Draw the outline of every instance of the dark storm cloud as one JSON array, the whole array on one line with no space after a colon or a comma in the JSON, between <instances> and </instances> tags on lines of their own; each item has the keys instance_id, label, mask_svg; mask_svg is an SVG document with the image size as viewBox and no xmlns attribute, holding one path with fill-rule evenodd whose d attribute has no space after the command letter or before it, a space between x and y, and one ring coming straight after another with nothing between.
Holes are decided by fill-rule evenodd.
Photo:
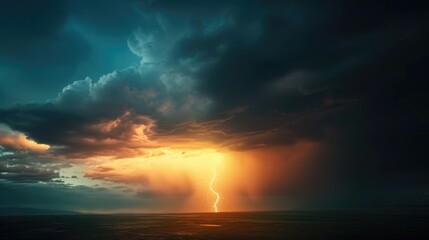
<instances>
[{"instance_id":1,"label":"dark storm cloud","mask_svg":"<svg viewBox=\"0 0 429 240\"><path fill-rule=\"evenodd\" d=\"M0 121L19 131L23 132L38 142L61 147L52 151L65 152L71 154L99 153L105 155L114 155L119 154L121 149L127 149L132 152L135 147L151 146L148 141L153 134L156 124L171 119L177 119L173 122L200 116L204 111L209 102L206 98L201 98L190 90L186 83L176 87L174 79L162 80L162 73L156 66L138 67L112 73L104 76L98 82L93 82L89 78L75 82L64 88L63 90L53 102L44 104L24 105L1 110ZM171 128L171 124L162 125Z\"/></svg>"},{"instance_id":2,"label":"dark storm cloud","mask_svg":"<svg viewBox=\"0 0 429 240\"><path fill-rule=\"evenodd\" d=\"M378 5L359 4L356 10L353 4L337 4L332 6L319 3L321 10L316 14L310 4L295 2L281 8L264 4L259 8L246 5L235 11L220 12L219 24L214 28L209 23L202 26L205 33L191 35L180 40L174 47L172 61L188 60L195 64L206 62L196 73L200 90L216 100L221 109L237 105L256 105L262 101L262 106L278 107L283 109L294 108L301 109L324 97L307 101L312 96L305 96L305 92L311 92L353 83L342 74L357 73L357 68L371 61L373 57L388 51L392 51L391 47L410 35L414 38L420 37L421 32L424 25L420 16L401 14L396 21L389 21L388 17L398 11L402 13L402 6L390 7L386 10ZM279 96L263 92L271 83L284 81L284 85L288 85L293 75L300 72L304 74L294 83ZM164 6L168 12L173 3L160 1L159 6ZM366 82L370 76L364 76L355 81ZM302 11L290 12L289 6L293 9L298 8ZM312 79L305 79L305 74L312 75ZM335 88L329 92L335 95Z\"/></svg>"},{"instance_id":3,"label":"dark storm cloud","mask_svg":"<svg viewBox=\"0 0 429 240\"><path fill-rule=\"evenodd\" d=\"M403 3L396 1L387 3L347 2L330 4L311 1L297 2L256 2L240 6L238 2L227 3L224 7L227 11L221 11L216 7L211 8L206 5L193 2L179 6L170 1L148 1L146 8L173 14L189 14L203 31L193 31L178 41L171 49L170 64L179 64L187 61L190 65L201 66L191 73L191 77L196 79L197 89L211 98L216 108L215 115L237 107L248 106L247 111L226 123L226 131L246 133L259 130L279 129L283 127L284 131L276 131L284 142L293 141L294 137L284 133L293 132L300 137L321 138L328 127L335 128L336 119L348 119L342 124L348 124L352 129L361 127L367 131L366 122L379 121L383 111L377 112L372 111L374 99L380 99L385 105L380 109L394 109L395 96L406 99L404 105L425 105L414 101L424 96L422 92L415 87L425 85L421 80L425 75L422 71L427 48L424 42L428 35L426 25L427 19L421 10L423 6L416 2ZM359 104L354 108L361 112L357 119L350 119L338 113L344 105ZM195 10L201 8L210 12L208 21ZM389 88L397 83L406 88L412 88L410 92ZM402 115L399 110L390 117L397 119ZM414 114L420 114L424 106L414 109ZM268 139L261 143L270 143L273 139ZM381 135L379 129L372 129ZM411 80L406 78L415 75ZM386 87L394 92L386 91ZM416 94L421 97L411 97Z\"/></svg>"}]
</instances>

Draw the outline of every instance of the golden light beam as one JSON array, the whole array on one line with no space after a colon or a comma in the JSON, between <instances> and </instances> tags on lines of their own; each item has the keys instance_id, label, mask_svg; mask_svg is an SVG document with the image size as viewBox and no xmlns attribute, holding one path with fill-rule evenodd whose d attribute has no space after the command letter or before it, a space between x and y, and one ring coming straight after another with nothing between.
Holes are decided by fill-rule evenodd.
<instances>
[{"instance_id":1,"label":"golden light beam","mask_svg":"<svg viewBox=\"0 0 429 240\"><path fill-rule=\"evenodd\" d=\"M210 187L210 191L215 195L215 199L216 199L213 205L214 212L216 213L218 212L218 208L217 205L220 199L220 197L219 193L216 192L213 187L213 184L216 179L217 175L217 167L220 161L218 160L217 160L213 168L212 176L209 187Z\"/></svg>"}]
</instances>

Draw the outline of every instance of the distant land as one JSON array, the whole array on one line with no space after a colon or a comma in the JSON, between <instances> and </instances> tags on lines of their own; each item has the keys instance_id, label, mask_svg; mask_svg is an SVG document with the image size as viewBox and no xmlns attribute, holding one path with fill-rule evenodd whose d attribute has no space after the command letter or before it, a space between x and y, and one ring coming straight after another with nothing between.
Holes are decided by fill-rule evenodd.
<instances>
[{"instance_id":1,"label":"distant land","mask_svg":"<svg viewBox=\"0 0 429 240\"><path fill-rule=\"evenodd\" d=\"M26 208L6 207L2 207L4 208L0 208L0 216L14 216L35 215L79 215L83 213L81 213L76 211L56 210L37 209L33 208Z\"/></svg>"},{"instance_id":2,"label":"distant land","mask_svg":"<svg viewBox=\"0 0 429 240\"><path fill-rule=\"evenodd\" d=\"M31 208L9 207L0 207L0 216L19 216L42 215L99 215L101 214L89 213L83 213L76 211L66 210L44 209ZM419 205L399 204L389 206L370 206L362 209L373 210L383 210L391 209L389 210L410 209L429 209L429 205ZM287 212L302 211L315 210L319 211L346 210L357 210L362 208L350 208L328 209L312 209L303 209L285 210L263 211L248 211L228 212L231 213L242 213L275 212ZM123 212L122 213L106 214L107 215L140 215L143 213ZM195 212L190 214L200 214Z\"/></svg>"}]
</instances>

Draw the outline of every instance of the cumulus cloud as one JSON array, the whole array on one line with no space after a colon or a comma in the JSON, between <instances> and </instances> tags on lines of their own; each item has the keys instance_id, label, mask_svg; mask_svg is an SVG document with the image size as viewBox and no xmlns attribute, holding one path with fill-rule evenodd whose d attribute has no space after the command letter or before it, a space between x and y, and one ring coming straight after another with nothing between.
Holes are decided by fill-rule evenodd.
<instances>
[{"instance_id":1,"label":"cumulus cloud","mask_svg":"<svg viewBox=\"0 0 429 240\"><path fill-rule=\"evenodd\" d=\"M52 102L46 104L21 106L14 108L3 110L0 118L11 127L27 134L38 141L58 146L54 151L73 154L79 154L83 156L88 152L96 153L102 155L131 152L143 147L149 147L157 145L154 137L157 131L167 131L177 123L198 118L210 108L210 100L193 92L189 82L184 81L179 74L170 75L162 72L157 66L141 66L111 73L101 77L98 81L94 82L89 78L77 81L65 87Z\"/></svg>"},{"instance_id":2,"label":"cumulus cloud","mask_svg":"<svg viewBox=\"0 0 429 240\"><path fill-rule=\"evenodd\" d=\"M30 139L28 139L28 137L21 133L10 130L7 126L1 125L0 126L0 146L15 150L17 150L44 151L48 150L51 146L44 144L40 144Z\"/></svg>"}]
</instances>

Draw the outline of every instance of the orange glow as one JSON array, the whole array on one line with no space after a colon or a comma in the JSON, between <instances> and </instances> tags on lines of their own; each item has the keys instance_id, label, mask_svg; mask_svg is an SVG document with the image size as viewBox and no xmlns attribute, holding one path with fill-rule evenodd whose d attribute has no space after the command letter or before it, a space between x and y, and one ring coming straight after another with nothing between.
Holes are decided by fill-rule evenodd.
<instances>
[{"instance_id":1,"label":"orange glow","mask_svg":"<svg viewBox=\"0 0 429 240\"><path fill-rule=\"evenodd\" d=\"M140 211L163 212L201 212L273 210L286 206L294 207L299 202L287 196L289 192L301 192L306 195L306 181L317 174L318 162L313 161L314 155L321 154L322 146L311 142L300 142L291 145L275 147L267 147L245 151L233 151L211 147L199 148L201 143L185 145L176 148L168 147L145 149L144 154L139 157L122 158L114 157L100 157L89 159L86 164L85 176L90 179L103 181L109 186L127 186L127 193L141 198L142 206L148 204L153 207ZM283 196L282 202L278 201Z\"/></svg>"},{"instance_id":2,"label":"orange glow","mask_svg":"<svg viewBox=\"0 0 429 240\"><path fill-rule=\"evenodd\" d=\"M20 150L29 150L39 152L45 151L49 149L50 147L49 145L45 144L38 143L32 140L27 138L24 134L15 132L13 132L6 135L0 135L0 145L8 146L9 147Z\"/></svg>"},{"instance_id":3,"label":"orange glow","mask_svg":"<svg viewBox=\"0 0 429 240\"><path fill-rule=\"evenodd\" d=\"M216 192L213 187L216 175L216 166L222 160L226 154L210 148L194 150L164 148L154 149L144 157L113 159L92 159L93 164L88 163L88 168L85 173L85 177L101 180L118 184L125 184L144 199L158 196L167 201L177 198L181 198L180 206L176 206L176 211L191 211L206 212L214 206L208 202L204 203L208 196L208 191ZM215 209L217 212L217 206L220 196L214 195ZM223 183L216 181L217 188Z\"/></svg>"}]
</instances>

